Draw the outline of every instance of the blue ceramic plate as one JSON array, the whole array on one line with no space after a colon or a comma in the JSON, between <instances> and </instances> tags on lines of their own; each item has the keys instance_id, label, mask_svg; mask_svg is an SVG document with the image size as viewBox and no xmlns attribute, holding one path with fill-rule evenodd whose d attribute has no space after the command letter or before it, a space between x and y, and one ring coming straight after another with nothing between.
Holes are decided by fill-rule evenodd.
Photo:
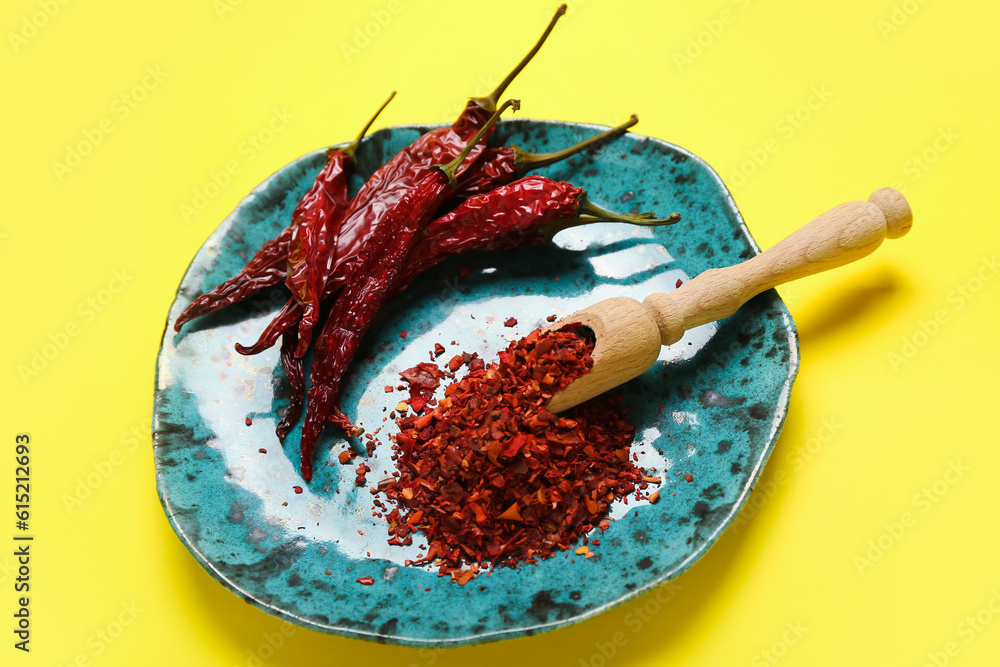
<instances>
[{"instance_id":1,"label":"blue ceramic plate","mask_svg":"<svg viewBox=\"0 0 1000 667\"><path fill-rule=\"evenodd\" d=\"M532 634L587 619L679 575L704 553L733 519L755 483L782 426L798 361L797 338L790 315L774 290L763 293L726 321L700 327L663 352L655 368L620 389L637 432L633 449L641 465L665 477L658 504L630 501L613 506L612 522L590 560L567 552L533 566L502 568L459 587L430 569L402 566L418 554L419 539L409 548L387 546L386 524L374 515L370 489L355 487L353 466L335 464L346 443L335 429L326 429L316 455L316 477L308 486L299 477L298 429L282 445L273 430L287 402L287 385L275 349L250 359L234 353L234 342L251 342L287 297L283 288L190 324L175 335L172 322L193 298L237 273L258 248L280 231L323 163L323 151L315 151L280 169L246 197L200 249L185 275L170 311L158 360L153 429L158 491L171 525L202 566L227 588L268 612L313 630L394 643L416 645L462 645ZM620 211L680 212L682 223L659 230L604 224L561 232L553 244L455 257L427 273L387 307L366 337L344 389L343 408L371 431L383 425L383 443L371 461L370 484L392 473L386 417L402 395L384 393L384 386L398 384L398 372L426 359L437 342L453 353L472 350L489 360L508 342L544 324L547 314L564 315L607 297L665 291L706 269L736 263L759 252L726 188L707 164L687 151L656 139L629 134L592 154L542 171L585 188L596 203ZM545 152L576 143L602 129L591 125L531 120L504 120L493 140ZM373 133L358 150L358 173L365 176L430 127L400 126ZM501 324L512 315L520 322L512 329ZM361 577L373 577L374 586L356 583Z\"/></svg>"}]
</instances>

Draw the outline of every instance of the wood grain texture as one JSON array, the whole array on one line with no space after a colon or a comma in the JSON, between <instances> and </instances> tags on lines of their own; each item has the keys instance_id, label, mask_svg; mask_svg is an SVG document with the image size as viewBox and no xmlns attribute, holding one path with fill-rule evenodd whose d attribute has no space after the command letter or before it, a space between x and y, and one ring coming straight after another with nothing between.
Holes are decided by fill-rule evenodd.
<instances>
[{"instance_id":1,"label":"wood grain texture","mask_svg":"<svg viewBox=\"0 0 1000 667\"><path fill-rule=\"evenodd\" d=\"M591 329L596 337L595 347L593 352L594 364L591 372L575 380L564 390L554 395L547 408L552 412L560 412L585 401L644 373L657 360L660 349L660 332L650 313L639 301L626 297L615 297L595 304L543 329L543 331L555 330L570 324L579 323Z\"/></svg>"},{"instance_id":2,"label":"wood grain texture","mask_svg":"<svg viewBox=\"0 0 1000 667\"><path fill-rule=\"evenodd\" d=\"M874 192L868 201L851 201L836 207L814 219L763 253L739 264L705 271L672 292L651 294L640 304L632 299L621 297L606 300L582 310L546 328L550 330L578 322L590 327L597 337L593 369L553 397L549 405L550 412L558 412L569 408L642 374L658 359L660 346L674 344L689 329L730 316L749 299L763 291L791 281L844 265L867 256L880 246L884 239L903 237L912 226L912 211L902 194L890 187Z\"/></svg>"}]
</instances>

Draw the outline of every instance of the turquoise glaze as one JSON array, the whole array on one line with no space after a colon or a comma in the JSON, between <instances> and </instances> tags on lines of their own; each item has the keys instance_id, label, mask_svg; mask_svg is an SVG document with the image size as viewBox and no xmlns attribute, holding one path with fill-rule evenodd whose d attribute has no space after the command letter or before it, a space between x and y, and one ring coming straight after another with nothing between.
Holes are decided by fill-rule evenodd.
<instances>
[{"instance_id":1,"label":"turquoise glaze","mask_svg":"<svg viewBox=\"0 0 1000 667\"><path fill-rule=\"evenodd\" d=\"M797 337L790 315L774 290L760 294L729 319L695 329L664 352L650 372L620 388L637 434L633 449L643 465L665 476L659 503L618 503L591 560L567 552L533 566L502 568L460 587L427 568L402 566L420 550L388 546L385 521L372 516L372 494L354 485L354 467L335 463L345 439L333 427L325 430L316 454L316 478L308 485L299 477L298 428L281 444L273 433L276 420L287 403L287 386L275 349L249 359L234 353L234 342L250 343L288 296L283 288L187 325L175 335L171 323L193 298L237 273L256 250L288 223L293 208L324 162L318 150L280 169L249 194L200 249L185 275L170 313L158 360L153 429L158 492L171 525L202 566L223 585L269 613L314 630L399 644L444 646L483 642L541 632L587 619L679 575L704 553L733 519L755 483L782 426L798 361ZM665 291L706 269L736 263L759 252L726 188L707 164L687 151L656 139L629 134L591 153L540 172L584 187L597 204L618 211L680 212L682 223L657 230L606 224L563 231L552 244L456 257L428 272L388 305L366 337L343 390L343 409L372 432L403 395L384 392L384 386L398 384L398 372L424 360L437 341L449 348L443 360L460 351L477 351L488 360L510 339L523 336L553 314L563 315L607 297ZM571 145L603 129L591 125L518 119L502 121L493 140L543 153ZM366 175L429 127L403 126L375 132L358 150L358 172ZM392 472L387 421L367 479L371 485ZM512 315L520 322L511 329L501 323ZM373 577L374 586L356 583L361 577Z\"/></svg>"}]
</instances>

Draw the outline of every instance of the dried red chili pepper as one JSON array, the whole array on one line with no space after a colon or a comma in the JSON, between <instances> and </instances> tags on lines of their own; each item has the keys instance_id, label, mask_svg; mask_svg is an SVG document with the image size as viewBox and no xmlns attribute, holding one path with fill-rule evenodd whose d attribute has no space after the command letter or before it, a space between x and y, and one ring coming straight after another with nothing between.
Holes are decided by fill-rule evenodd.
<instances>
[{"instance_id":1,"label":"dried red chili pepper","mask_svg":"<svg viewBox=\"0 0 1000 667\"><path fill-rule=\"evenodd\" d=\"M546 167L616 138L638 123L638 116L634 113L628 121L563 150L544 154L527 153L517 146L487 148L480 160L463 174L456 189L455 200L486 193L525 175L529 171Z\"/></svg>"},{"instance_id":2,"label":"dried red chili pepper","mask_svg":"<svg viewBox=\"0 0 1000 667\"><path fill-rule=\"evenodd\" d=\"M288 265L285 282L295 299L302 307L296 355L301 357L310 345L312 329L318 319L320 296L331 268L325 260L338 241L343 216L349 205L347 171L362 140L379 115L392 100L397 92L393 91L373 115L351 144L344 148L332 148L327 153L327 163L312 187L302 199L293 213L292 230L288 243Z\"/></svg>"},{"instance_id":3,"label":"dried red chili pepper","mask_svg":"<svg viewBox=\"0 0 1000 667\"><path fill-rule=\"evenodd\" d=\"M416 185L410 189L398 204L387 212L363 248L347 279L347 283L334 304L317 345L311 371L305 419L300 447L302 476L307 480L311 479L313 450L323 424L328 418L349 433L355 432L355 427L339 408L339 389L342 376L353 357L361 338L386 299L421 228L428 223L440 204L454 189L458 169L503 111L510 107L519 109L519 101L511 100L502 104L491 119L453 160L446 164L434 165Z\"/></svg>"},{"instance_id":4,"label":"dried red chili pepper","mask_svg":"<svg viewBox=\"0 0 1000 667\"><path fill-rule=\"evenodd\" d=\"M531 563L564 549L604 518L611 501L635 491L643 475L626 454L635 430L626 422L619 402L605 395L558 416L544 409L551 396L591 368L594 340L573 327L543 335L537 329L499 354L499 362L480 367L448 387L435 409L421 416L411 415L396 420L399 427L394 446L400 476L387 482L384 492L397 506L388 513L390 544L409 544L418 530L427 539L428 553L416 563L437 561L440 575L450 574L460 585L469 580L471 570L485 562L513 566L519 562Z\"/></svg>"},{"instance_id":5,"label":"dried red chili pepper","mask_svg":"<svg viewBox=\"0 0 1000 667\"><path fill-rule=\"evenodd\" d=\"M400 292L421 273L448 257L462 252L503 250L526 244L541 243L568 227L596 222L615 222L651 226L674 224L680 220L680 215L675 213L663 219L654 218L652 214L619 214L604 210L590 202L585 191L566 182L557 181L538 175L530 175L484 194L471 197L447 214L431 222L422 232L420 241L408 259L407 264L394 289L394 293Z\"/></svg>"}]
</instances>

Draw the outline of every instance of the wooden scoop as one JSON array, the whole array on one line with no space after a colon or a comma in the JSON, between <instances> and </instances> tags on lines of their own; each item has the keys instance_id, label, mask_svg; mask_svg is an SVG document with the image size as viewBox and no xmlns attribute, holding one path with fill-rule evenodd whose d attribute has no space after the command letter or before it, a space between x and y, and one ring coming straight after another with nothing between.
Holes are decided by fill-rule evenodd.
<instances>
[{"instance_id":1,"label":"wooden scoop","mask_svg":"<svg viewBox=\"0 0 1000 667\"><path fill-rule=\"evenodd\" d=\"M875 250L886 237L893 239L903 237L912 226L912 212L903 194L892 188L883 188L872 194L868 201L850 201L827 211L761 254L733 266L707 270L672 292L651 294L642 303L627 297L610 298L579 311L547 327L543 331L554 330L573 323L583 324L594 332L596 339L593 370L574 381L551 399L547 409L554 413L561 412L641 375L656 362L662 345L674 344L689 329L730 316L745 302L762 291L793 280L838 267L866 256Z\"/></svg>"}]
</instances>

